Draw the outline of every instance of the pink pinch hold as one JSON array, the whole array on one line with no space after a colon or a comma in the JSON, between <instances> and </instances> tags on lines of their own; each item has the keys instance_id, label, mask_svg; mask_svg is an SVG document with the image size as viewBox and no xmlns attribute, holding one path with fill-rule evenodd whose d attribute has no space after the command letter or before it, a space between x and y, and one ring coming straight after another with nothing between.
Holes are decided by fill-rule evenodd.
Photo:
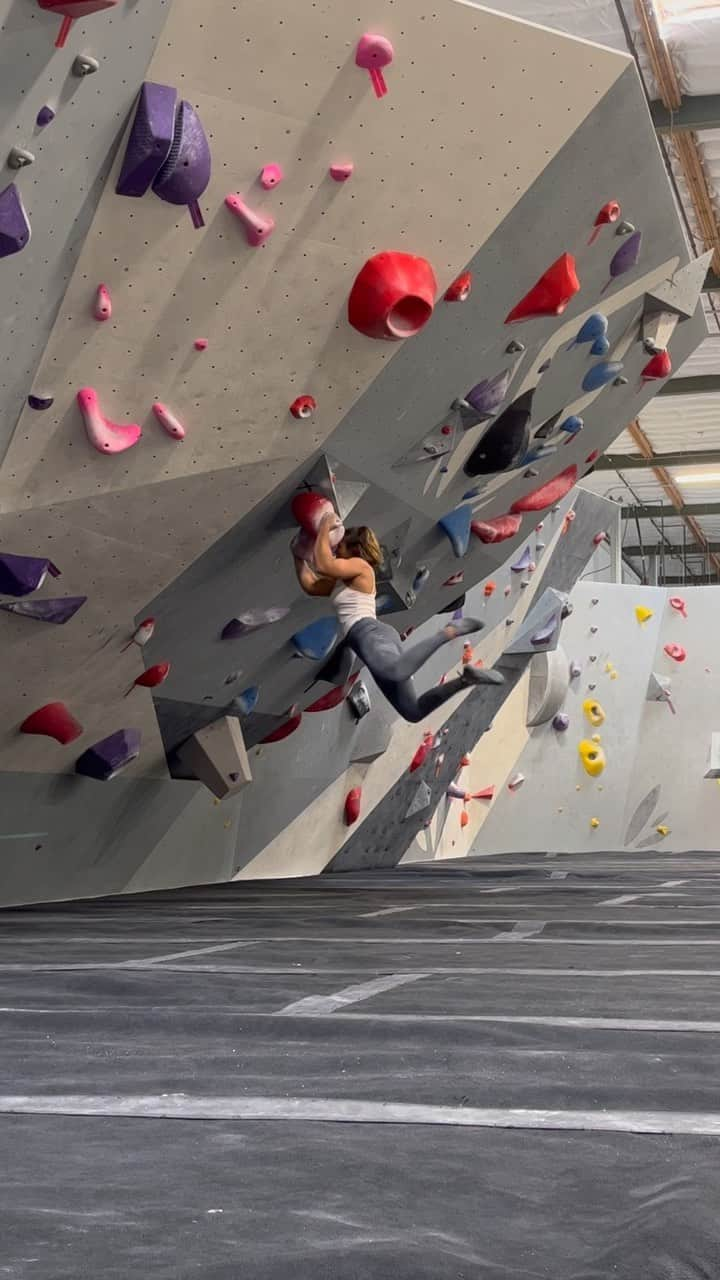
<instances>
[{"instance_id":1,"label":"pink pinch hold","mask_svg":"<svg viewBox=\"0 0 720 1280\"><path fill-rule=\"evenodd\" d=\"M178 440L184 440L185 436L185 430L182 424L166 405L160 402L155 402L152 406L152 410L158 422L167 434Z\"/></svg>"},{"instance_id":2,"label":"pink pinch hold","mask_svg":"<svg viewBox=\"0 0 720 1280\"><path fill-rule=\"evenodd\" d=\"M368 71L376 95L379 99L387 93L387 88L382 69L393 61L394 50L390 40L383 36L372 33L365 33L360 39L357 46L355 59L356 65Z\"/></svg>"},{"instance_id":3,"label":"pink pinch hold","mask_svg":"<svg viewBox=\"0 0 720 1280\"><path fill-rule=\"evenodd\" d=\"M81 412L89 441L99 453L116 454L125 451L135 445L142 435L142 428L136 424L117 424L106 418L101 412L97 394L93 388L82 388L77 394L77 402Z\"/></svg>"},{"instance_id":4,"label":"pink pinch hold","mask_svg":"<svg viewBox=\"0 0 720 1280\"><path fill-rule=\"evenodd\" d=\"M260 182L264 189L268 190L274 188L283 180L284 174L280 165L272 163L263 167L260 176Z\"/></svg>"},{"instance_id":5,"label":"pink pinch hold","mask_svg":"<svg viewBox=\"0 0 720 1280\"><path fill-rule=\"evenodd\" d=\"M674 596L669 598L669 603L671 607L685 618L687 618L687 606L685 602L681 597Z\"/></svg>"},{"instance_id":6,"label":"pink pinch hold","mask_svg":"<svg viewBox=\"0 0 720 1280\"><path fill-rule=\"evenodd\" d=\"M195 349L199 351L203 351L207 349L208 345L208 340L205 338L197 338L194 342Z\"/></svg>"},{"instance_id":7,"label":"pink pinch hold","mask_svg":"<svg viewBox=\"0 0 720 1280\"><path fill-rule=\"evenodd\" d=\"M330 177L335 181L341 183L347 181L352 175L354 171L354 163L350 161L343 163L334 163L330 165L329 170Z\"/></svg>"},{"instance_id":8,"label":"pink pinch hold","mask_svg":"<svg viewBox=\"0 0 720 1280\"><path fill-rule=\"evenodd\" d=\"M676 662L681 663L685 661L687 657L687 652L684 647L676 643L672 642L664 645L664 651L667 656Z\"/></svg>"},{"instance_id":9,"label":"pink pinch hold","mask_svg":"<svg viewBox=\"0 0 720 1280\"><path fill-rule=\"evenodd\" d=\"M251 246L256 247L263 245L272 233L275 227L275 220L270 215L263 215L253 211L246 203L239 194L228 194L225 199L226 207L244 224L247 241Z\"/></svg>"},{"instance_id":10,"label":"pink pinch hold","mask_svg":"<svg viewBox=\"0 0 720 1280\"><path fill-rule=\"evenodd\" d=\"M97 289L94 307L94 315L97 320L102 322L110 319L112 315L112 303L110 293L106 285L101 283Z\"/></svg>"}]
</instances>

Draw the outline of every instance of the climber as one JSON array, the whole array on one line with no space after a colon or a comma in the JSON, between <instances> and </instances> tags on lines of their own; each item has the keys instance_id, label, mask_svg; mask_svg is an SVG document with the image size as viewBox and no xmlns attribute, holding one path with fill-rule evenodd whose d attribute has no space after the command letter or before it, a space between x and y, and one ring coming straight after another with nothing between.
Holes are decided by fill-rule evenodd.
<instances>
[{"instance_id":1,"label":"climber","mask_svg":"<svg viewBox=\"0 0 720 1280\"><path fill-rule=\"evenodd\" d=\"M336 514L329 511L321 521L314 551L314 565L295 556L296 575L306 595L330 596L338 616L342 644L354 652L371 673L381 691L398 713L409 722L417 723L461 690L484 683L500 684L504 681L499 672L467 665L459 676L418 696L413 686L412 677L439 648L460 636L480 630L484 624L479 620L468 618L450 623L433 636L405 649L396 630L376 619L375 570L383 562L380 546L374 532L365 525L347 529L334 554L330 545L330 532L339 523Z\"/></svg>"}]
</instances>

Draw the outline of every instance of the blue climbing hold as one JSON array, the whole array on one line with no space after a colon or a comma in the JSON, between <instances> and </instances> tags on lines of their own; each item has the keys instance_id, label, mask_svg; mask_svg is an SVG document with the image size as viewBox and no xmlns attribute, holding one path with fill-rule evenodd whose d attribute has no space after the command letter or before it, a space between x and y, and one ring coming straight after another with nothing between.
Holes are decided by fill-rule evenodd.
<instances>
[{"instance_id":1,"label":"blue climbing hold","mask_svg":"<svg viewBox=\"0 0 720 1280\"><path fill-rule=\"evenodd\" d=\"M300 656L316 661L322 660L328 656L337 638L338 626L335 616L328 616L315 621L291 636L291 642Z\"/></svg>"},{"instance_id":2,"label":"blue climbing hold","mask_svg":"<svg viewBox=\"0 0 720 1280\"><path fill-rule=\"evenodd\" d=\"M603 356L607 354L610 348L610 344L609 341L605 335L600 335L593 343L590 350L590 354L593 356Z\"/></svg>"},{"instance_id":3,"label":"blue climbing hold","mask_svg":"<svg viewBox=\"0 0 720 1280\"><path fill-rule=\"evenodd\" d=\"M582 382L582 390L586 392L592 392L600 389L615 379L622 370L623 366L622 362L611 361L598 363L588 370Z\"/></svg>"},{"instance_id":4,"label":"blue climbing hold","mask_svg":"<svg viewBox=\"0 0 720 1280\"><path fill-rule=\"evenodd\" d=\"M482 491L482 486L478 486L471 489L464 493L462 497L463 502L471 500L479 496Z\"/></svg>"},{"instance_id":5,"label":"blue climbing hold","mask_svg":"<svg viewBox=\"0 0 720 1280\"><path fill-rule=\"evenodd\" d=\"M250 686L237 695L233 700L233 705L241 715L248 716L252 713L258 701L259 695L259 687L255 686Z\"/></svg>"},{"instance_id":6,"label":"blue climbing hold","mask_svg":"<svg viewBox=\"0 0 720 1280\"><path fill-rule=\"evenodd\" d=\"M601 313L592 313L584 322L573 341L569 345L567 350L571 350L576 345L594 342L605 335L607 331L608 323L606 316Z\"/></svg>"},{"instance_id":7,"label":"blue climbing hold","mask_svg":"<svg viewBox=\"0 0 720 1280\"><path fill-rule=\"evenodd\" d=\"M558 451L556 445L541 445L535 448L531 448L523 457L518 464L519 467L526 467L537 461L552 455Z\"/></svg>"},{"instance_id":8,"label":"blue climbing hold","mask_svg":"<svg viewBox=\"0 0 720 1280\"><path fill-rule=\"evenodd\" d=\"M561 423L559 429L571 436L575 435L583 429L584 425L584 421L581 416L571 415Z\"/></svg>"},{"instance_id":9,"label":"blue climbing hold","mask_svg":"<svg viewBox=\"0 0 720 1280\"><path fill-rule=\"evenodd\" d=\"M457 557L461 557L466 554L469 544L472 516L472 510L470 506L460 506L437 521L439 526L447 536Z\"/></svg>"}]
</instances>

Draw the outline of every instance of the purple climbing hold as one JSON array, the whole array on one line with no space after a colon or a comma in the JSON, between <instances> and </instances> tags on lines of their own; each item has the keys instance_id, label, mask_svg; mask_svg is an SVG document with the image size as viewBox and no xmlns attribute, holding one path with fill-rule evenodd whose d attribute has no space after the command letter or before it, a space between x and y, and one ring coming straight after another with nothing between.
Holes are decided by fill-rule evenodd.
<instances>
[{"instance_id":1,"label":"purple climbing hold","mask_svg":"<svg viewBox=\"0 0 720 1280\"><path fill-rule=\"evenodd\" d=\"M54 402L54 397L41 397L31 394L28 397L28 404L31 409L38 411L43 411L51 407Z\"/></svg>"},{"instance_id":2,"label":"purple climbing hold","mask_svg":"<svg viewBox=\"0 0 720 1280\"><path fill-rule=\"evenodd\" d=\"M187 205L195 228L202 228L204 222L198 201L208 185L211 173L211 157L209 145L201 121L188 101L182 100L176 115L174 137L167 159L152 183L153 190L162 200L175 205Z\"/></svg>"},{"instance_id":3,"label":"purple climbing hold","mask_svg":"<svg viewBox=\"0 0 720 1280\"><path fill-rule=\"evenodd\" d=\"M640 252L642 237L642 231L635 231L625 239L613 256L609 268L610 280L622 275L636 265Z\"/></svg>"},{"instance_id":4,"label":"purple climbing hold","mask_svg":"<svg viewBox=\"0 0 720 1280\"><path fill-rule=\"evenodd\" d=\"M0 258L13 255L23 250L31 238L31 227L19 192L15 184L11 183L0 194Z\"/></svg>"},{"instance_id":5,"label":"purple climbing hold","mask_svg":"<svg viewBox=\"0 0 720 1280\"><path fill-rule=\"evenodd\" d=\"M13 613L38 620L62 625L69 621L88 599L85 595L78 597L65 597L14 602L0 602L0 610Z\"/></svg>"},{"instance_id":6,"label":"purple climbing hold","mask_svg":"<svg viewBox=\"0 0 720 1280\"><path fill-rule=\"evenodd\" d=\"M569 728L570 720L569 716L564 713L560 712L555 715L552 721L552 727L558 732L564 732Z\"/></svg>"},{"instance_id":7,"label":"purple climbing hold","mask_svg":"<svg viewBox=\"0 0 720 1280\"><path fill-rule=\"evenodd\" d=\"M537 647L548 644L551 642L561 623L561 613L558 609L550 617L539 629L532 634L531 639L531 644Z\"/></svg>"},{"instance_id":8,"label":"purple climbing hold","mask_svg":"<svg viewBox=\"0 0 720 1280\"><path fill-rule=\"evenodd\" d=\"M117 194L132 197L141 197L149 188L168 158L173 141L177 93L172 87L147 81L142 87L119 178L116 187Z\"/></svg>"},{"instance_id":9,"label":"purple climbing hold","mask_svg":"<svg viewBox=\"0 0 720 1280\"><path fill-rule=\"evenodd\" d=\"M48 105L44 105L37 114L36 121L37 128L45 128L55 117L55 111Z\"/></svg>"},{"instance_id":10,"label":"purple climbing hold","mask_svg":"<svg viewBox=\"0 0 720 1280\"><path fill-rule=\"evenodd\" d=\"M221 639L238 638L257 630L264 626L273 624L283 619L289 613L289 609L285 607L275 607L264 610L251 610L243 613L231 619L225 626L221 634Z\"/></svg>"},{"instance_id":11,"label":"purple climbing hold","mask_svg":"<svg viewBox=\"0 0 720 1280\"><path fill-rule=\"evenodd\" d=\"M510 374L508 370L503 370L502 372L477 384L466 394L465 399L481 418L489 418L494 416L500 407L505 397L509 383Z\"/></svg>"},{"instance_id":12,"label":"purple climbing hold","mask_svg":"<svg viewBox=\"0 0 720 1280\"><path fill-rule=\"evenodd\" d=\"M536 568L532 559L529 543L519 560L510 566L511 572L520 573L531 571L531 567Z\"/></svg>"},{"instance_id":13,"label":"purple climbing hold","mask_svg":"<svg viewBox=\"0 0 720 1280\"><path fill-rule=\"evenodd\" d=\"M140 750L141 734L137 729L129 728L120 730L96 743L85 751L78 759L75 766L76 773L104 782L113 778L137 758Z\"/></svg>"},{"instance_id":14,"label":"purple climbing hold","mask_svg":"<svg viewBox=\"0 0 720 1280\"><path fill-rule=\"evenodd\" d=\"M0 593L20 597L40 588L48 572L54 577L60 576L60 571L49 559L24 556L19 556L6 553L0 555Z\"/></svg>"}]
</instances>

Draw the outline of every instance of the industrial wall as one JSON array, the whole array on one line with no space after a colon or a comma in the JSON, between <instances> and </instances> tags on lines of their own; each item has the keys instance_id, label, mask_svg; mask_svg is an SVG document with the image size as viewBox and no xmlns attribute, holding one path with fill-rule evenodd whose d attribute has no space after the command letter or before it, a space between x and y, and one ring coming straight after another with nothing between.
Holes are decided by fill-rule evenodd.
<instances>
[{"instance_id":1,"label":"industrial wall","mask_svg":"<svg viewBox=\"0 0 720 1280\"><path fill-rule=\"evenodd\" d=\"M699 273L690 264L634 65L628 57L456 1L377 0L362 6L206 3L126 0L73 25L66 48L52 52L55 19L28 2L32 27L11 8L7 28L31 55L10 82L34 107L17 115L13 143L37 150L34 164L8 174L24 201L34 235L25 249L0 261L24 353L2 393L3 423L11 436L0 472L0 553L49 559L62 571L24 601L0 600L0 638L5 654L0 749L6 899L61 896L247 875L265 848L285 851L273 866L293 871L283 834L354 761L352 744L334 740L327 716L311 712L319 663L294 639L328 610L300 593L289 552L292 498L308 490L332 491L351 523L369 523L395 553L388 619L402 635L420 629L461 595L493 579L525 549L541 514L560 520L572 485L657 389L662 374L648 371L647 325L661 308L669 363L680 364L704 336ZM209 146L212 173L193 214L148 192L135 200L117 193L143 61L158 41L146 75L197 113ZM383 250L426 259L435 273L428 320L404 340L381 341L349 323L348 298L364 263ZM178 750L228 714L239 721L247 748L261 750L257 779L220 803L178 761ZM128 124L79 255L67 225L43 220L66 183L64 143L81 169L86 213L107 173L121 124ZM142 737L139 755L108 783L77 774L79 755L119 731ZM75 746L19 730L28 714L55 700L64 703L82 729ZM393 44L383 97L356 58L359 39L376 31ZM516 532L501 543L457 537L443 528L507 516L518 509ZM497 593L495 624L510 642L526 608ZM63 626L42 619L43 601L88 597ZM32 343L46 340L60 273L70 280L33 379ZM96 121L94 102L106 71L103 49L121 74ZM89 388L112 425L83 422L77 394ZM136 423L134 447L104 455L91 436L109 430L112 444ZM373 751L388 737L379 696L364 730ZM150 407L161 401L181 423L185 438L163 430ZM104 130L106 161L77 148L97 128ZM326 860L350 857L339 829L322 844ZM156 630L144 648L130 642L137 624L152 615ZM224 202L243 197L255 220L248 229ZM301 419L289 412L297 396L313 396L316 411ZM535 507L528 495L558 476L558 489ZM584 541L566 585L570 587L593 551ZM72 73L77 53L100 63L88 76ZM113 315L97 315L99 285L107 288ZM42 98L56 113L46 125L33 124ZM283 181L264 188L260 173L277 165ZM289 723L296 731L284 741L262 742ZM446 295L462 272L471 288ZM477 392L485 408L468 412L469 393ZM399 833L387 856L403 856ZM136 20L143 56L130 35Z\"/></svg>"},{"instance_id":2,"label":"industrial wall","mask_svg":"<svg viewBox=\"0 0 720 1280\"><path fill-rule=\"evenodd\" d=\"M571 680L561 709L569 718L569 727L559 732L550 721L528 730L520 690L475 751L467 789L475 788L479 777L498 782L497 800L474 829L468 828L453 855L464 852L659 849L680 851L720 849L720 788L716 779L708 778L711 741L720 724L720 691L716 641L719 623L717 594L711 587L649 588L580 582L572 593L573 613L564 625L563 644L569 662L577 662L581 673ZM577 746L597 732L607 765L597 777L587 776ZM596 699L604 715L604 723L593 727L583 705ZM516 792L507 790L507 779L520 772L526 780ZM498 761L498 768L487 772L488 760Z\"/></svg>"}]
</instances>

